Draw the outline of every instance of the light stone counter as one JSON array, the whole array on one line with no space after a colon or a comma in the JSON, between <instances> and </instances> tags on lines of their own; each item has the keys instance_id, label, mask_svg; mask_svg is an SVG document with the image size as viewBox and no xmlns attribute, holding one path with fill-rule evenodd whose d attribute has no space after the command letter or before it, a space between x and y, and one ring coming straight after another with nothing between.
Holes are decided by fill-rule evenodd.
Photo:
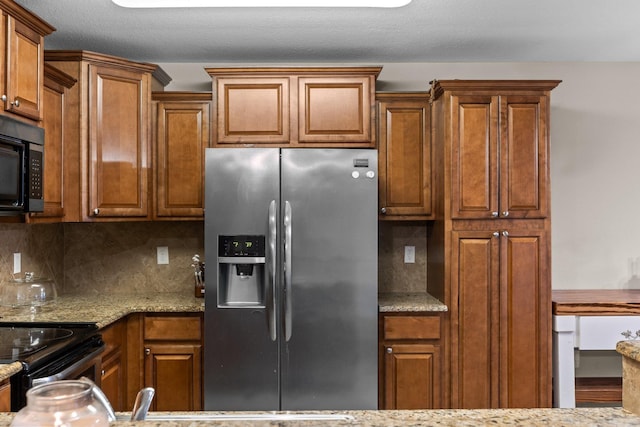
<instances>
[{"instance_id":1,"label":"light stone counter","mask_svg":"<svg viewBox=\"0 0 640 427\"><path fill-rule=\"evenodd\" d=\"M94 295L67 295L59 296L53 303L43 306L33 313L27 308L0 308L0 322L16 322L20 321L33 322L94 322L101 328L106 326L129 314L137 312L204 312L204 298L195 298L192 294L182 293L156 293L152 294L128 294Z\"/></svg>"},{"instance_id":2,"label":"light stone counter","mask_svg":"<svg viewBox=\"0 0 640 427\"><path fill-rule=\"evenodd\" d=\"M58 297L55 302L44 306L33 312L28 308L20 308L0 307L0 322L92 322L103 328L129 314L139 312L204 312L204 298L195 298L192 294L182 293L155 293L151 294L112 295L106 296L92 295L67 295ZM10 364L0 364L0 381L8 378L21 370L21 363L14 363Z\"/></svg>"},{"instance_id":3,"label":"light stone counter","mask_svg":"<svg viewBox=\"0 0 640 427\"><path fill-rule=\"evenodd\" d=\"M378 297L379 312L443 312L448 310L447 306L432 296L426 293L380 293Z\"/></svg>"},{"instance_id":4,"label":"light stone counter","mask_svg":"<svg viewBox=\"0 0 640 427\"><path fill-rule=\"evenodd\" d=\"M406 411L345 411L344 414L352 415L355 419L346 421L211 421L115 422L110 426L133 427L199 427L212 425L234 427L258 427L291 426L309 427L324 426L351 426L374 427L405 426L475 426L483 425L502 426L565 426L569 427L584 426L640 426L640 418L620 408L581 408L579 409L518 409L474 410L428 410ZM9 426L13 415L0 412L0 427Z\"/></svg>"}]
</instances>

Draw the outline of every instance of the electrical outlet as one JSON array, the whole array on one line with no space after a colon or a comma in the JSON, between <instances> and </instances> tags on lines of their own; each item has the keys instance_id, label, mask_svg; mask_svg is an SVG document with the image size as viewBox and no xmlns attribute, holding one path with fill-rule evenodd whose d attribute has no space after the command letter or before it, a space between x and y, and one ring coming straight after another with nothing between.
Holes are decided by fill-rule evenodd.
<instances>
[{"instance_id":1,"label":"electrical outlet","mask_svg":"<svg viewBox=\"0 0 640 427\"><path fill-rule=\"evenodd\" d=\"M407 263L415 263L415 246L405 246L404 249L404 262Z\"/></svg>"},{"instance_id":2,"label":"electrical outlet","mask_svg":"<svg viewBox=\"0 0 640 427\"><path fill-rule=\"evenodd\" d=\"M165 264L169 264L169 258L168 247L166 246L160 246L158 247L157 248L157 263L158 265Z\"/></svg>"},{"instance_id":3,"label":"electrical outlet","mask_svg":"<svg viewBox=\"0 0 640 427\"><path fill-rule=\"evenodd\" d=\"M22 271L21 264L21 253L14 253L13 256L13 274L16 274L21 272Z\"/></svg>"}]
</instances>

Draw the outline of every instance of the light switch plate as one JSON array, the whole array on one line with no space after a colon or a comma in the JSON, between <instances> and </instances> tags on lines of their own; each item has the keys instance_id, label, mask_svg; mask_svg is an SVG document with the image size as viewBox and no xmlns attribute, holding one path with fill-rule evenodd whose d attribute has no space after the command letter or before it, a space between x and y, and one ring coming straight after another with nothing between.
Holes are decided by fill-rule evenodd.
<instances>
[{"instance_id":1,"label":"light switch plate","mask_svg":"<svg viewBox=\"0 0 640 427\"><path fill-rule=\"evenodd\" d=\"M161 265L164 264L169 264L169 258L168 247L166 246L158 246L157 249L157 264Z\"/></svg>"},{"instance_id":2,"label":"light switch plate","mask_svg":"<svg viewBox=\"0 0 640 427\"><path fill-rule=\"evenodd\" d=\"M415 263L415 246L405 246L404 249L404 262L407 263Z\"/></svg>"},{"instance_id":3,"label":"light switch plate","mask_svg":"<svg viewBox=\"0 0 640 427\"><path fill-rule=\"evenodd\" d=\"M20 273L22 269L21 266L21 253L14 253L13 256L13 274L15 274Z\"/></svg>"}]
</instances>

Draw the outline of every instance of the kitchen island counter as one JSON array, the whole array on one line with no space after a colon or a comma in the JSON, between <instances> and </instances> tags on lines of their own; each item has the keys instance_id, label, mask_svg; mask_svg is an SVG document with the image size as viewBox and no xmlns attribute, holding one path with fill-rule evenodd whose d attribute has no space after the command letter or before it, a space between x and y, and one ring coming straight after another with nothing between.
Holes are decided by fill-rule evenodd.
<instances>
[{"instance_id":1,"label":"kitchen island counter","mask_svg":"<svg viewBox=\"0 0 640 427\"><path fill-rule=\"evenodd\" d=\"M381 426L475 426L482 425L505 426L511 425L526 426L625 426L640 425L640 417L619 408L574 408L572 409L503 409L481 410L437 410L393 411L347 411L339 413L353 416L354 420L336 421L319 420L313 421L198 421L156 421L136 422L113 422L111 426L132 426L197 427L209 425L241 427L292 426L309 427L335 425L373 427ZM0 427L9 426L13 415L6 413L0 413Z\"/></svg>"}]
</instances>

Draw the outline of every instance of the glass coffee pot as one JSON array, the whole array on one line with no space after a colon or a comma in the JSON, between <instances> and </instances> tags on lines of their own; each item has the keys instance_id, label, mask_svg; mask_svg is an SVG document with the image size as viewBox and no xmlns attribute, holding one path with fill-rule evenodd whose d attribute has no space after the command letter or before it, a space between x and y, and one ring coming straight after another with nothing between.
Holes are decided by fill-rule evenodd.
<instances>
[{"instance_id":1,"label":"glass coffee pot","mask_svg":"<svg viewBox=\"0 0 640 427\"><path fill-rule=\"evenodd\" d=\"M35 386L26 392L27 405L18 412L11 423L12 427L58 426L65 427L109 427L109 419L107 409L94 395L94 385L86 381L78 380L62 380Z\"/></svg>"}]
</instances>

